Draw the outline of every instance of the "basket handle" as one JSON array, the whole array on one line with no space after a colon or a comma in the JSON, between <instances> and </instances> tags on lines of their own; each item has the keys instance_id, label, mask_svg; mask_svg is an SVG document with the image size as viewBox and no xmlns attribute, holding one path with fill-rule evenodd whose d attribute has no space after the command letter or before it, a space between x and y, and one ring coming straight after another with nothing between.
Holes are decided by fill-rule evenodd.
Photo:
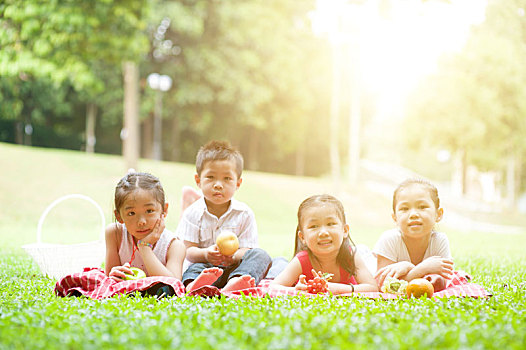
<instances>
[{"instance_id":1,"label":"basket handle","mask_svg":"<svg viewBox=\"0 0 526 350\"><path fill-rule=\"evenodd\" d=\"M41 243L41 236L42 236L41 232L44 221L51 209L61 202L68 199L74 198L83 199L93 204L97 208L101 218L101 224L102 228L101 231L100 240L102 241L104 240L105 224L105 218L102 209L99 204L89 197L81 194L70 194L61 197L52 202L45 210L42 214L39 220L37 230L37 243Z\"/></svg>"}]
</instances>

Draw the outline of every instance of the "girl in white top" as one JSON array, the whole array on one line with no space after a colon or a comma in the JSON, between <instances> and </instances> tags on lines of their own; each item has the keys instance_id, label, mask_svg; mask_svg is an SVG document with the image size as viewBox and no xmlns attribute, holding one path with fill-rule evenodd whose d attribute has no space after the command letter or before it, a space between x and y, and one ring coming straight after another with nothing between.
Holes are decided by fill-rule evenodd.
<instances>
[{"instance_id":1,"label":"girl in white top","mask_svg":"<svg viewBox=\"0 0 526 350\"><path fill-rule=\"evenodd\" d=\"M168 205L165 201L164 191L158 178L150 174L133 172L128 174L120 180L115 189L115 216L118 223L110 224L106 229L106 252L105 271L108 276L117 281L123 280L127 274L133 274L130 268L132 266L142 269L149 276L168 276L181 279L183 262L186 254L185 246L173 233L165 229L164 219L168 210Z\"/></svg>"},{"instance_id":2,"label":"girl in white top","mask_svg":"<svg viewBox=\"0 0 526 350\"><path fill-rule=\"evenodd\" d=\"M423 179L410 179L401 183L394 192L393 199L393 219L399 228L384 232L375 246L373 252L377 259L377 271L375 277L380 287L386 277L392 277L409 281L415 278L423 277L427 275L438 275L437 278L449 279L453 271L453 261L450 253L448 240L445 234L434 230L435 224L441 220L443 215L443 210L440 206L438 192L435 186Z\"/></svg>"}]
</instances>

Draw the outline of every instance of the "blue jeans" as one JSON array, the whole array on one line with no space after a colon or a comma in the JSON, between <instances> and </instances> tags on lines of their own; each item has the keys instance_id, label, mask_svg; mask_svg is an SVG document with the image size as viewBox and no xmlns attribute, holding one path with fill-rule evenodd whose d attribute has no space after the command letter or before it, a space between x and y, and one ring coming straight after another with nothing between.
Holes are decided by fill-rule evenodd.
<instances>
[{"instance_id":1,"label":"blue jeans","mask_svg":"<svg viewBox=\"0 0 526 350\"><path fill-rule=\"evenodd\" d=\"M222 276L212 285L218 288L223 288L231 278L245 275L249 275L255 279L256 286L265 276L271 264L271 258L263 249L257 248L253 248L246 251L239 263L228 266L216 266L224 270ZM187 285L197 278L204 269L214 267L214 265L210 263L193 263L183 274L182 281L185 286Z\"/></svg>"},{"instance_id":2,"label":"blue jeans","mask_svg":"<svg viewBox=\"0 0 526 350\"><path fill-rule=\"evenodd\" d=\"M289 262L286 258L282 257L272 258L272 263L270 268L265 278L269 279L273 279L277 277L286 267L289 263Z\"/></svg>"}]
</instances>

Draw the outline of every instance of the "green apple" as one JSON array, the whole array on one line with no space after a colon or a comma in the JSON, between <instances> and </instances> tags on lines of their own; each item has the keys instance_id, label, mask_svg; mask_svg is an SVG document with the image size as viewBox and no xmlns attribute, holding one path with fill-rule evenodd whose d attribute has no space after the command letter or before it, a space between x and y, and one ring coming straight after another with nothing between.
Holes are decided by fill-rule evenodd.
<instances>
[{"instance_id":1,"label":"green apple","mask_svg":"<svg viewBox=\"0 0 526 350\"><path fill-rule=\"evenodd\" d=\"M141 279L146 277L146 275L144 271L138 268L134 267L130 267L130 271L131 269L133 273L132 275L126 274L125 276L125 280L136 280Z\"/></svg>"}]
</instances>

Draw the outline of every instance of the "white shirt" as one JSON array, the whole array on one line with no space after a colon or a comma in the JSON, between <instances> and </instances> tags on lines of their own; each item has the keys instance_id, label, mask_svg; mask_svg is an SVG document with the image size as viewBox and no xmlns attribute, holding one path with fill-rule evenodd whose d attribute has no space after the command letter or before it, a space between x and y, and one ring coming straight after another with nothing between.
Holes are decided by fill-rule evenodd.
<instances>
[{"instance_id":1,"label":"white shirt","mask_svg":"<svg viewBox=\"0 0 526 350\"><path fill-rule=\"evenodd\" d=\"M176 236L183 240L197 243L199 248L207 248L215 244L217 236L223 231L227 230L232 232L239 238L239 248L254 248L258 246L258 237L257 226L254 213L245 203L232 199L228 210L219 218L208 211L204 198L203 196L185 210L176 231Z\"/></svg>"},{"instance_id":2,"label":"white shirt","mask_svg":"<svg viewBox=\"0 0 526 350\"><path fill-rule=\"evenodd\" d=\"M406 246L402 238L402 235L398 228L395 228L382 233L373 250L373 254L376 256L380 255L394 262L407 261L412 262ZM449 242L447 236L441 232L433 231L431 234L429 244L424 255L424 260L432 256L440 256L444 258L452 259L449 247Z\"/></svg>"},{"instance_id":3,"label":"white shirt","mask_svg":"<svg viewBox=\"0 0 526 350\"><path fill-rule=\"evenodd\" d=\"M216 238L224 229L233 232L238 238L240 248L256 248L258 245L258 237L257 226L254 213L248 206L242 202L232 199L228 210L219 218L208 211L204 197L201 197L185 210L179 223L175 233L178 238L198 244L198 248L207 248L215 244ZM184 272L192 263L186 259L182 267Z\"/></svg>"}]
</instances>

